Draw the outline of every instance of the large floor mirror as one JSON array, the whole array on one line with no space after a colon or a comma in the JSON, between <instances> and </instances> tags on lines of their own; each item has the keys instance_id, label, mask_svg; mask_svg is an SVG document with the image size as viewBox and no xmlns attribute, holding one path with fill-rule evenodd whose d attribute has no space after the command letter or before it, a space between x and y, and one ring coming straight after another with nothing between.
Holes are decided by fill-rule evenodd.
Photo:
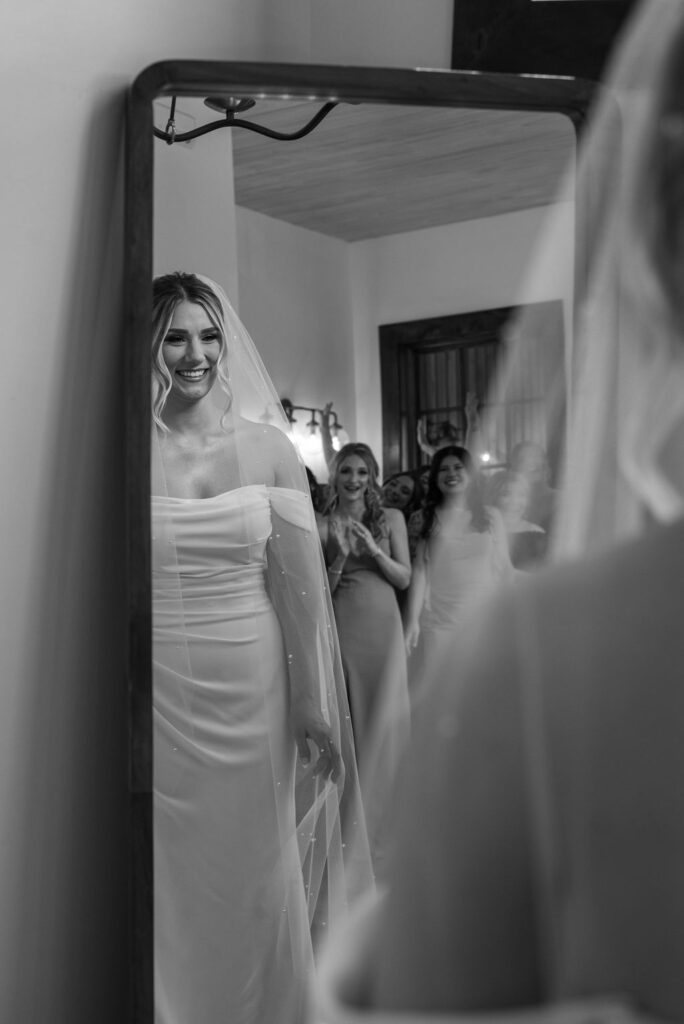
<instances>
[{"instance_id":1,"label":"large floor mirror","mask_svg":"<svg viewBox=\"0 0 684 1024\"><path fill-rule=\"evenodd\" d=\"M290 400L293 438L317 478L325 480L326 467L320 440L320 411L331 402L339 438L366 441L383 462L386 474L414 465L413 434L423 410L403 409L403 422L387 423L389 406L381 368L381 330L391 325L417 323L508 308L524 294L522 268L537 242L548 208L556 203L567 224L567 247L551 270L547 292L527 296L528 302L552 303L571 337L576 223L571 179L564 179L592 93L592 84L570 79L419 70L175 61L153 65L140 75L130 90L127 124L125 327L128 402L129 678L131 709L132 905L131 1023L150 1024L155 1020L154 982L152 633L150 487L152 277L175 271L200 272L221 283L252 337L280 398ZM449 402L449 414L461 415L462 387Z\"/></svg>"}]
</instances>

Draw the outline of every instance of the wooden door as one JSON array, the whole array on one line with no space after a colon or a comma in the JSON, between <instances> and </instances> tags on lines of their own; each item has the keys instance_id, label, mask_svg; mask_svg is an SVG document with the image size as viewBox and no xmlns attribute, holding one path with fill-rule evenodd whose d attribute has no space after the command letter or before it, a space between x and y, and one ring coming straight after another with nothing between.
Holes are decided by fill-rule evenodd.
<instances>
[{"instance_id":1,"label":"wooden door","mask_svg":"<svg viewBox=\"0 0 684 1024\"><path fill-rule=\"evenodd\" d=\"M508 307L388 325L379 327L381 366L383 423L383 475L415 468L427 461L417 442L417 426L422 417L430 442L448 433L456 444L463 444L466 436L465 404L468 391L477 395L481 412L492 411L494 378L505 348L504 330L518 307ZM549 436L547 426L548 389L564 385L564 347L562 325L562 303L556 300L531 307L544 339L543 347L534 346L535 357L521 362L511 380L494 429L479 439L480 450L489 457L485 467L492 469L504 465L513 446L520 441L535 441L543 446L553 464L557 462L560 438Z\"/></svg>"}]
</instances>

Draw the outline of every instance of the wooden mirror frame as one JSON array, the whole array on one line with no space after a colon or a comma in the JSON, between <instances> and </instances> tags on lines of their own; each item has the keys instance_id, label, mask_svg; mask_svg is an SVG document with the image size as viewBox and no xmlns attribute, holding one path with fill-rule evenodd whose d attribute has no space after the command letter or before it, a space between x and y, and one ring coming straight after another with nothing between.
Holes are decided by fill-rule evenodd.
<instances>
[{"instance_id":1,"label":"wooden mirror frame","mask_svg":"<svg viewBox=\"0 0 684 1024\"><path fill-rule=\"evenodd\" d=\"M221 93L237 97L294 98L423 106L560 113L570 118L577 134L584 120L596 86L584 80L461 71L405 70L361 67L176 60L152 64L136 78L128 93L126 128L124 312L124 369L127 388L126 459L127 473L127 591L129 624L127 662L129 702L129 769L131 838L129 1024L154 1024L153 949L152 646L150 499L150 362L151 284L153 273L153 146L162 144L153 137L153 100L163 96L204 97Z\"/></svg>"}]
</instances>

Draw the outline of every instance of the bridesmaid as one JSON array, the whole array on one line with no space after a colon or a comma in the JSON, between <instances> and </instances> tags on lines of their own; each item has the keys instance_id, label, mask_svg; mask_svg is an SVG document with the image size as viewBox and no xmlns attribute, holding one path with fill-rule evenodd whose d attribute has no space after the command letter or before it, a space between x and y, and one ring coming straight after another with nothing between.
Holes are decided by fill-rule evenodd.
<instances>
[{"instance_id":1,"label":"bridesmaid","mask_svg":"<svg viewBox=\"0 0 684 1024\"><path fill-rule=\"evenodd\" d=\"M432 676L446 648L454 649L453 639L462 628L472 606L486 597L498 583L514 577L501 512L483 504L479 478L469 451L459 446L448 446L438 450L432 464L419 541L413 565L413 575L406 603L405 620L406 651L409 656L410 679L412 700L419 699L427 679Z\"/></svg>"},{"instance_id":2,"label":"bridesmaid","mask_svg":"<svg viewBox=\"0 0 684 1024\"><path fill-rule=\"evenodd\" d=\"M420 482L415 473L409 470L397 472L384 480L382 488L382 503L385 508L395 508L401 511L407 524L411 516L420 506L422 502L422 490Z\"/></svg>"},{"instance_id":3,"label":"bridesmaid","mask_svg":"<svg viewBox=\"0 0 684 1024\"><path fill-rule=\"evenodd\" d=\"M342 662L349 695L352 723L371 844L376 870L381 856L383 821L387 813L395 767L408 733L409 711L406 663L401 618L395 592L407 589L411 576L406 525L400 510L382 507L377 464L371 449L363 443L349 443L337 453L331 466L329 509L319 523L340 644ZM368 806L370 787L363 784L372 778L373 806Z\"/></svg>"}]
</instances>

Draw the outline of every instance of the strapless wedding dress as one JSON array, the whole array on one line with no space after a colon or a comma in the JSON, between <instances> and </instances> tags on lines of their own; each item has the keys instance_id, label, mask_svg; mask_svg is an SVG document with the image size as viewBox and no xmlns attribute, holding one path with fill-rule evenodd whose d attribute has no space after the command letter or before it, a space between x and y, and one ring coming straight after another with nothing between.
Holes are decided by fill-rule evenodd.
<instances>
[{"instance_id":1,"label":"strapless wedding dress","mask_svg":"<svg viewBox=\"0 0 684 1024\"><path fill-rule=\"evenodd\" d=\"M272 532L271 509L288 521L302 519L303 494L254 484L204 499L153 497L154 753L154 886L155 1000L157 1024L299 1024L313 961L302 871L296 840L294 799L295 745L288 727L288 689L283 634L265 585L266 547Z\"/></svg>"}]
</instances>

